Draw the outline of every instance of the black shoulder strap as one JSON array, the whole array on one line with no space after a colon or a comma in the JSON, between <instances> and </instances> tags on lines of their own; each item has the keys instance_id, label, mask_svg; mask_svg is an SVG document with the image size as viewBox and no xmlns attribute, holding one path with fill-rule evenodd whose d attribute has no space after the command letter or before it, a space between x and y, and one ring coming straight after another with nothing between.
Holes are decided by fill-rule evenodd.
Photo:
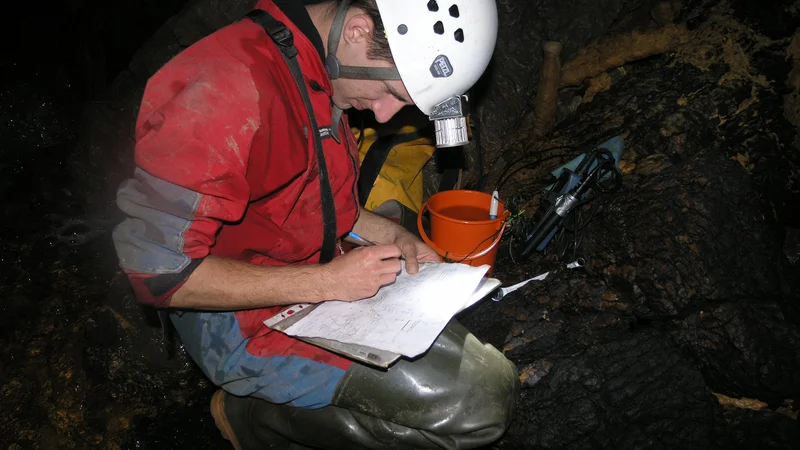
<instances>
[{"instance_id":1,"label":"black shoulder strap","mask_svg":"<svg viewBox=\"0 0 800 450\"><path fill-rule=\"evenodd\" d=\"M319 174L323 225L323 239L319 262L325 263L333 259L336 247L336 215L334 199L331 187L318 126L308 92L303 79L302 71L296 58L298 51L293 43L293 35L287 27L264 10L254 10L247 14L248 18L262 27L278 47L285 62L290 70L299 90L308 113L310 124L309 134L313 134Z\"/></svg>"},{"instance_id":2,"label":"black shoulder strap","mask_svg":"<svg viewBox=\"0 0 800 450\"><path fill-rule=\"evenodd\" d=\"M374 141L368 150L361 164L358 185L359 201L362 207L365 206L371 191L388 156L392 148L403 143L410 142L418 139L424 136L420 132L415 131L410 133L399 134L384 136L380 137Z\"/></svg>"}]
</instances>

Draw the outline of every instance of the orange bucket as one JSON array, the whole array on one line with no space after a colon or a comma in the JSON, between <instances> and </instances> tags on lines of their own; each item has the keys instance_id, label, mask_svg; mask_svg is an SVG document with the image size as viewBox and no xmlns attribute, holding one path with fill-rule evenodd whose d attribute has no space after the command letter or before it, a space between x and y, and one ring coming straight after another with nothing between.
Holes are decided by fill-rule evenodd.
<instances>
[{"instance_id":1,"label":"orange bucket","mask_svg":"<svg viewBox=\"0 0 800 450\"><path fill-rule=\"evenodd\" d=\"M492 195L483 192L466 190L450 190L436 193L423 204L418 215L418 228L423 241L433 249L448 262L459 262L475 266L490 264L489 275L493 270L499 244L506 225L505 219L510 214L505 209L503 203L499 203L497 218L491 220L489 215ZM426 209L430 212L430 238L425 232L422 222L423 214Z\"/></svg>"}]
</instances>

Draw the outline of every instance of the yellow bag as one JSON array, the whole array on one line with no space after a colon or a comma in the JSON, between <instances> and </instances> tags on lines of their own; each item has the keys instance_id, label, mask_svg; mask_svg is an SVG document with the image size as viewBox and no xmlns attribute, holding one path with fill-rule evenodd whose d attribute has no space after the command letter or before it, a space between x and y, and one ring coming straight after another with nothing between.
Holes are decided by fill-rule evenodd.
<instances>
[{"instance_id":1,"label":"yellow bag","mask_svg":"<svg viewBox=\"0 0 800 450\"><path fill-rule=\"evenodd\" d=\"M423 168L433 155L435 150L432 140L420 134L415 127L405 126L396 134L378 137L376 130L370 128L364 129L364 136L359 149L361 169L358 186L359 199L364 208L371 211L389 200L396 200L416 213L421 209L423 196ZM358 140L361 130L353 128L353 132Z\"/></svg>"}]
</instances>

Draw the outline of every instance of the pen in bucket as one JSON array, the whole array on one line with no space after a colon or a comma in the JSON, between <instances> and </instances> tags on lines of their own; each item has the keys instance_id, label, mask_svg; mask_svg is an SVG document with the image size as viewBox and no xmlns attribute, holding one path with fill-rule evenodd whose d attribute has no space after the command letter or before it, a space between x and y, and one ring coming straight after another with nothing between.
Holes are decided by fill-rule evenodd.
<instances>
[{"instance_id":1,"label":"pen in bucket","mask_svg":"<svg viewBox=\"0 0 800 450\"><path fill-rule=\"evenodd\" d=\"M498 191L495 190L492 195L490 206L490 219L493 220L497 218L499 202L499 195Z\"/></svg>"}]
</instances>

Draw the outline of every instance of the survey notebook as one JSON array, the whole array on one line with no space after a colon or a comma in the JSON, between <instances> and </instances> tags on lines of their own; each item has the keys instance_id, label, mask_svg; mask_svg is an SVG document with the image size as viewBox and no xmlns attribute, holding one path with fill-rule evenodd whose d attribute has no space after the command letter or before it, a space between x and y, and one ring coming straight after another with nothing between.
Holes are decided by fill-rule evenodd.
<instances>
[{"instance_id":1,"label":"survey notebook","mask_svg":"<svg viewBox=\"0 0 800 450\"><path fill-rule=\"evenodd\" d=\"M374 297L354 302L344 302L334 301L317 304L295 304L263 322L269 327L331 351L370 365L387 368L402 356L413 358L427 351L452 317L488 295L500 286L500 280L485 277L489 265L474 267L457 263L425 263L420 265L420 272L412 276L402 271L394 284L382 287Z\"/></svg>"}]
</instances>

